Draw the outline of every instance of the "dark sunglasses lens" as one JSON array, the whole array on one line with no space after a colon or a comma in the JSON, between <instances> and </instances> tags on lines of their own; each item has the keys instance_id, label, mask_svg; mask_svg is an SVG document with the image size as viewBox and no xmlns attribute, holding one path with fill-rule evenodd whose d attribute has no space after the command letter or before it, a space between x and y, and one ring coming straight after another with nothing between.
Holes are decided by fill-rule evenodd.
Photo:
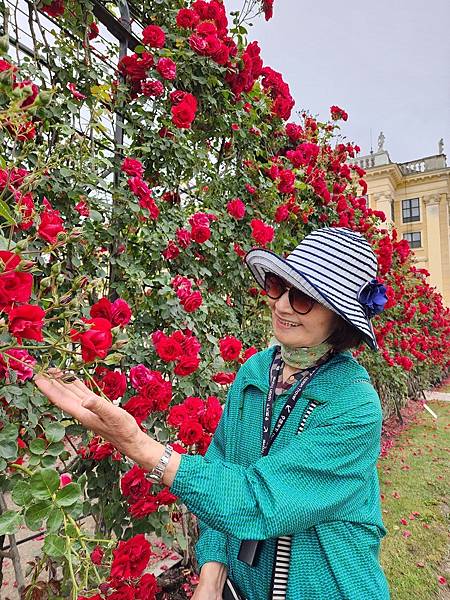
<instances>
[{"instance_id":1,"label":"dark sunglasses lens","mask_svg":"<svg viewBox=\"0 0 450 600\"><path fill-rule=\"evenodd\" d=\"M283 280L278 277L274 275L267 275L265 279L265 290L268 296L273 299L278 299L283 295L286 290L286 285Z\"/></svg>"},{"instance_id":2,"label":"dark sunglasses lens","mask_svg":"<svg viewBox=\"0 0 450 600\"><path fill-rule=\"evenodd\" d=\"M310 297L301 291L295 288L291 288L290 293L290 300L292 308L297 312L301 314L305 314L310 311L314 303L314 299Z\"/></svg>"}]
</instances>

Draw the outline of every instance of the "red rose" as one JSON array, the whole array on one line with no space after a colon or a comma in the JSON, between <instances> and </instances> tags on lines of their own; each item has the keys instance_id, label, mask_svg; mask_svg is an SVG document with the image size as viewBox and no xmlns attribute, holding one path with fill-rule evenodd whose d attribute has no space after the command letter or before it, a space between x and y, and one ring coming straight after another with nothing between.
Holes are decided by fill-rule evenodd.
<instances>
[{"instance_id":1,"label":"red rose","mask_svg":"<svg viewBox=\"0 0 450 600\"><path fill-rule=\"evenodd\" d=\"M208 55L208 43L206 39L200 35L192 34L189 39L189 44L192 50L197 53L204 56Z\"/></svg>"},{"instance_id":2,"label":"red rose","mask_svg":"<svg viewBox=\"0 0 450 600\"><path fill-rule=\"evenodd\" d=\"M101 318L83 319L86 325L90 325L89 329L81 332L76 330L71 330L70 334L73 341L81 344L82 356L83 362L92 362L96 357L105 358L112 344L111 324L107 319Z\"/></svg>"},{"instance_id":3,"label":"red rose","mask_svg":"<svg viewBox=\"0 0 450 600\"><path fill-rule=\"evenodd\" d=\"M289 208L287 204L283 204L279 206L278 206L275 213L275 222L279 223L285 221L289 218Z\"/></svg>"},{"instance_id":4,"label":"red rose","mask_svg":"<svg viewBox=\"0 0 450 600\"><path fill-rule=\"evenodd\" d=\"M253 345L246 350L244 352L241 359L240 360L241 364L245 363L249 358L258 352L258 351Z\"/></svg>"},{"instance_id":5,"label":"red rose","mask_svg":"<svg viewBox=\"0 0 450 600\"><path fill-rule=\"evenodd\" d=\"M23 89L23 94L27 97L21 102L20 107L23 108L31 106L35 102L37 98L39 93L39 89L36 84L29 80L25 80L20 82L14 83L13 88L16 89Z\"/></svg>"},{"instance_id":6,"label":"red rose","mask_svg":"<svg viewBox=\"0 0 450 600\"><path fill-rule=\"evenodd\" d=\"M45 312L41 307L29 304L25 304L13 308L9 315L9 330L19 341L23 338L39 341L43 341L42 328L44 324Z\"/></svg>"},{"instance_id":7,"label":"red rose","mask_svg":"<svg viewBox=\"0 0 450 600\"><path fill-rule=\"evenodd\" d=\"M229 214L239 220L245 216L246 208L245 204L239 198L235 198L227 203L227 210Z\"/></svg>"},{"instance_id":8,"label":"red rose","mask_svg":"<svg viewBox=\"0 0 450 600\"><path fill-rule=\"evenodd\" d=\"M153 411L154 405L154 400L148 397L141 395L135 395L129 399L123 407L123 409L133 416L138 424L139 425L148 418L149 414Z\"/></svg>"},{"instance_id":9,"label":"red rose","mask_svg":"<svg viewBox=\"0 0 450 600\"><path fill-rule=\"evenodd\" d=\"M185 330L184 338L182 341L182 345L184 354L188 356L197 356L201 349L201 346L198 340L192 333L190 330Z\"/></svg>"},{"instance_id":10,"label":"red rose","mask_svg":"<svg viewBox=\"0 0 450 600\"><path fill-rule=\"evenodd\" d=\"M74 209L81 215L79 216L89 217L90 212L89 211L89 206L85 200L78 202L74 207Z\"/></svg>"},{"instance_id":11,"label":"red rose","mask_svg":"<svg viewBox=\"0 0 450 600\"><path fill-rule=\"evenodd\" d=\"M161 57L158 61L156 68L159 74L165 79L172 81L176 78L176 66L175 62L171 59L166 57Z\"/></svg>"},{"instance_id":12,"label":"red rose","mask_svg":"<svg viewBox=\"0 0 450 600\"><path fill-rule=\"evenodd\" d=\"M163 83L158 80L149 80L141 82L141 90L143 94L147 97L161 97L164 93L164 87Z\"/></svg>"},{"instance_id":13,"label":"red rose","mask_svg":"<svg viewBox=\"0 0 450 600\"><path fill-rule=\"evenodd\" d=\"M61 232L65 233L65 230L62 224L63 222L59 211L52 209L50 204L44 196L43 202L44 204L44 210L40 215L40 223L38 229L38 235L46 241L52 244L56 243L58 234Z\"/></svg>"},{"instance_id":14,"label":"red rose","mask_svg":"<svg viewBox=\"0 0 450 600\"><path fill-rule=\"evenodd\" d=\"M108 298L104 297L90 307L90 316L93 318L99 318L106 319L111 322L112 320L112 305Z\"/></svg>"},{"instance_id":15,"label":"red rose","mask_svg":"<svg viewBox=\"0 0 450 600\"><path fill-rule=\"evenodd\" d=\"M209 227L197 226L192 226L191 231L191 236L193 241L199 244L203 243L210 239L211 235L211 231Z\"/></svg>"},{"instance_id":16,"label":"red rose","mask_svg":"<svg viewBox=\"0 0 450 600\"><path fill-rule=\"evenodd\" d=\"M282 193L290 194L294 192L295 176L294 172L288 169L280 169L279 173L279 177L280 181L278 185L278 192Z\"/></svg>"},{"instance_id":17,"label":"red rose","mask_svg":"<svg viewBox=\"0 0 450 600\"><path fill-rule=\"evenodd\" d=\"M95 21L91 23L89 27L88 39L91 40L95 39L99 34L99 28L96 22Z\"/></svg>"},{"instance_id":18,"label":"red rose","mask_svg":"<svg viewBox=\"0 0 450 600\"><path fill-rule=\"evenodd\" d=\"M227 362L237 360L241 351L242 347L242 342L235 337L230 335L223 338L219 341L219 350L223 360Z\"/></svg>"},{"instance_id":19,"label":"red rose","mask_svg":"<svg viewBox=\"0 0 450 600\"><path fill-rule=\"evenodd\" d=\"M33 368L37 361L25 350L19 349L9 349L4 351L2 355L0 355L0 379L4 378L7 374L7 368L12 369L15 373L19 381L23 382L29 379L33 376Z\"/></svg>"},{"instance_id":20,"label":"red rose","mask_svg":"<svg viewBox=\"0 0 450 600\"><path fill-rule=\"evenodd\" d=\"M143 37L143 44L151 47L158 48L163 48L165 44L165 34L161 27L154 25L150 25L145 27L142 33Z\"/></svg>"},{"instance_id":21,"label":"red rose","mask_svg":"<svg viewBox=\"0 0 450 600\"><path fill-rule=\"evenodd\" d=\"M273 16L273 1L275 0L263 0L263 8L265 19L266 21L270 20Z\"/></svg>"},{"instance_id":22,"label":"red rose","mask_svg":"<svg viewBox=\"0 0 450 600\"><path fill-rule=\"evenodd\" d=\"M113 401L123 396L127 387L126 375L118 371L111 371L105 367L97 367L94 377L94 380L99 387L108 398Z\"/></svg>"},{"instance_id":23,"label":"red rose","mask_svg":"<svg viewBox=\"0 0 450 600\"><path fill-rule=\"evenodd\" d=\"M158 371L152 371L152 376L150 381L142 386L140 393L143 396L150 399L153 404L152 410L165 410L170 402L172 397L172 385L170 381L166 381Z\"/></svg>"},{"instance_id":24,"label":"red rose","mask_svg":"<svg viewBox=\"0 0 450 600\"><path fill-rule=\"evenodd\" d=\"M65 8L63 0L53 0L48 4L43 3L40 7L41 10L50 16L54 17L63 16Z\"/></svg>"},{"instance_id":25,"label":"red rose","mask_svg":"<svg viewBox=\"0 0 450 600\"><path fill-rule=\"evenodd\" d=\"M182 423L178 434L179 438L184 444L188 446L192 445L201 440L203 433L203 429L201 424L197 421L190 419Z\"/></svg>"},{"instance_id":26,"label":"red rose","mask_svg":"<svg viewBox=\"0 0 450 600\"><path fill-rule=\"evenodd\" d=\"M108 600L135 600L135 589L133 586L123 583L119 583L115 590L112 594L108 595Z\"/></svg>"},{"instance_id":27,"label":"red rose","mask_svg":"<svg viewBox=\"0 0 450 600\"><path fill-rule=\"evenodd\" d=\"M149 195L139 199L139 206L149 212L149 217L154 220L158 219L159 214L159 210L156 204L151 195Z\"/></svg>"},{"instance_id":28,"label":"red rose","mask_svg":"<svg viewBox=\"0 0 450 600\"><path fill-rule=\"evenodd\" d=\"M126 579L140 576L147 565L151 554L151 548L150 544L145 538L144 534L139 534L126 541L120 541L117 547L113 552L113 561L111 567L111 577L119 579Z\"/></svg>"},{"instance_id":29,"label":"red rose","mask_svg":"<svg viewBox=\"0 0 450 600\"><path fill-rule=\"evenodd\" d=\"M35 210L34 202L32 197L30 193L24 194L19 193L21 192L16 192L14 196L21 216L21 221L18 227L22 230L28 230L33 224L34 208Z\"/></svg>"},{"instance_id":30,"label":"red rose","mask_svg":"<svg viewBox=\"0 0 450 600\"><path fill-rule=\"evenodd\" d=\"M142 164L139 160L132 158L126 157L123 162L121 166L121 170L125 173L130 176L134 176L142 178L144 172L144 168Z\"/></svg>"},{"instance_id":31,"label":"red rose","mask_svg":"<svg viewBox=\"0 0 450 600\"><path fill-rule=\"evenodd\" d=\"M214 433L220 420L223 411L222 407L218 398L214 396L209 396L206 401L206 409L201 419L201 421L206 431L210 433Z\"/></svg>"},{"instance_id":32,"label":"red rose","mask_svg":"<svg viewBox=\"0 0 450 600\"><path fill-rule=\"evenodd\" d=\"M140 364L135 366L130 369L130 380L133 388L139 391L144 385L152 381L153 376L153 372L142 364Z\"/></svg>"},{"instance_id":33,"label":"red rose","mask_svg":"<svg viewBox=\"0 0 450 600\"><path fill-rule=\"evenodd\" d=\"M171 110L172 114L172 120L177 128L189 128L194 120L195 118L198 105L197 103L197 99L191 94L186 93L183 99L178 103L172 106Z\"/></svg>"},{"instance_id":34,"label":"red rose","mask_svg":"<svg viewBox=\"0 0 450 600\"><path fill-rule=\"evenodd\" d=\"M112 324L114 326L119 326L123 327L128 324L130 320L132 315L131 310L127 302L121 298L117 298L112 304L111 308Z\"/></svg>"},{"instance_id":35,"label":"red rose","mask_svg":"<svg viewBox=\"0 0 450 600\"><path fill-rule=\"evenodd\" d=\"M188 230L184 228L179 228L176 232L177 241L180 248L184 249L188 247L190 245L191 241L191 232Z\"/></svg>"},{"instance_id":36,"label":"red rose","mask_svg":"<svg viewBox=\"0 0 450 600\"><path fill-rule=\"evenodd\" d=\"M192 396L188 396L184 401L183 405L187 412L188 417L195 418L195 419L199 418L204 414L205 408L205 404L201 398Z\"/></svg>"},{"instance_id":37,"label":"red rose","mask_svg":"<svg viewBox=\"0 0 450 600\"><path fill-rule=\"evenodd\" d=\"M292 142L295 142L299 140L304 134L303 130L301 126L293 123L288 123L285 128L286 134Z\"/></svg>"},{"instance_id":38,"label":"red rose","mask_svg":"<svg viewBox=\"0 0 450 600\"><path fill-rule=\"evenodd\" d=\"M6 250L0 250L0 286L0 309L9 312L10 305L14 303L22 304L29 301L31 296L31 292L33 285L33 276L29 273L15 270L21 260L20 256Z\"/></svg>"},{"instance_id":39,"label":"red rose","mask_svg":"<svg viewBox=\"0 0 450 600\"><path fill-rule=\"evenodd\" d=\"M147 495L150 490L151 484L145 477L147 471L135 465L121 478L120 485L122 494L128 498L130 503L134 502L146 495Z\"/></svg>"},{"instance_id":40,"label":"red rose","mask_svg":"<svg viewBox=\"0 0 450 600\"><path fill-rule=\"evenodd\" d=\"M161 505L168 505L172 504L177 501L177 496L173 494L168 490L170 489L166 487L160 491L156 496L156 501Z\"/></svg>"},{"instance_id":41,"label":"red rose","mask_svg":"<svg viewBox=\"0 0 450 600\"><path fill-rule=\"evenodd\" d=\"M153 57L150 53L144 51L141 55L135 54L129 56L125 56L118 62L118 69L122 74L133 82L137 82L146 79L148 70L152 67L154 62Z\"/></svg>"},{"instance_id":42,"label":"red rose","mask_svg":"<svg viewBox=\"0 0 450 600\"><path fill-rule=\"evenodd\" d=\"M334 120L340 120L347 121L348 117L348 114L342 109L337 106L331 106L330 108L331 118Z\"/></svg>"},{"instance_id":43,"label":"red rose","mask_svg":"<svg viewBox=\"0 0 450 600\"><path fill-rule=\"evenodd\" d=\"M140 176L135 176L130 178L127 182L130 190L135 195L140 199L146 198L152 194L152 192L146 183L142 179Z\"/></svg>"},{"instance_id":44,"label":"red rose","mask_svg":"<svg viewBox=\"0 0 450 600\"><path fill-rule=\"evenodd\" d=\"M162 252L162 256L167 260L172 260L178 257L180 253L180 251L178 247L173 240L170 240L167 245L166 249Z\"/></svg>"},{"instance_id":45,"label":"red rose","mask_svg":"<svg viewBox=\"0 0 450 600\"><path fill-rule=\"evenodd\" d=\"M164 336L159 339L157 343L154 343L155 348L156 352L160 358L166 362L174 361L181 357L183 352L181 344L172 337L174 336Z\"/></svg>"},{"instance_id":46,"label":"red rose","mask_svg":"<svg viewBox=\"0 0 450 600\"><path fill-rule=\"evenodd\" d=\"M226 385L232 383L236 377L236 373L232 372L219 372L212 377L212 380L216 383L220 385Z\"/></svg>"},{"instance_id":47,"label":"red rose","mask_svg":"<svg viewBox=\"0 0 450 600\"><path fill-rule=\"evenodd\" d=\"M91 553L90 556L92 563L96 565L101 565L104 554L104 553L101 547L97 545Z\"/></svg>"},{"instance_id":48,"label":"red rose","mask_svg":"<svg viewBox=\"0 0 450 600\"><path fill-rule=\"evenodd\" d=\"M132 517L137 518L143 518L157 511L158 507L158 504L155 497L147 495L141 498L134 503L129 506L128 510Z\"/></svg>"},{"instance_id":49,"label":"red rose","mask_svg":"<svg viewBox=\"0 0 450 600\"><path fill-rule=\"evenodd\" d=\"M202 294L198 291L194 291L187 296L182 302L183 307L186 312L191 313L197 310L202 304Z\"/></svg>"},{"instance_id":50,"label":"red rose","mask_svg":"<svg viewBox=\"0 0 450 600\"><path fill-rule=\"evenodd\" d=\"M138 600L155 600L156 594L159 590L158 584L154 575L149 573L145 573L141 578L136 588L135 597Z\"/></svg>"},{"instance_id":51,"label":"red rose","mask_svg":"<svg viewBox=\"0 0 450 600\"><path fill-rule=\"evenodd\" d=\"M175 428L179 428L186 419L188 415L186 407L182 404L177 404L179 405L172 406L169 412L167 419L167 423L171 426Z\"/></svg>"},{"instance_id":52,"label":"red rose","mask_svg":"<svg viewBox=\"0 0 450 600\"><path fill-rule=\"evenodd\" d=\"M200 19L198 15L192 10L187 8L181 8L177 14L176 21L178 27L182 28L193 29L198 23Z\"/></svg>"},{"instance_id":53,"label":"red rose","mask_svg":"<svg viewBox=\"0 0 450 600\"><path fill-rule=\"evenodd\" d=\"M203 456L205 455L212 440L212 436L209 434L205 433L196 445L197 451L199 455Z\"/></svg>"},{"instance_id":54,"label":"red rose","mask_svg":"<svg viewBox=\"0 0 450 600\"><path fill-rule=\"evenodd\" d=\"M198 368L200 363L200 358L193 356L182 356L179 360L177 364L174 369L174 374L182 377L187 376L195 372Z\"/></svg>"},{"instance_id":55,"label":"red rose","mask_svg":"<svg viewBox=\"0 0 450 600\"><path fill-rule=\"evenodd\" d=\"M273 240L274 236L274 230L272 226L267 225L262 221L258 219L252 219L250 224L252 229L252 236L255 241L259 244L264 247Z\"/></svg>"}]
</instances>

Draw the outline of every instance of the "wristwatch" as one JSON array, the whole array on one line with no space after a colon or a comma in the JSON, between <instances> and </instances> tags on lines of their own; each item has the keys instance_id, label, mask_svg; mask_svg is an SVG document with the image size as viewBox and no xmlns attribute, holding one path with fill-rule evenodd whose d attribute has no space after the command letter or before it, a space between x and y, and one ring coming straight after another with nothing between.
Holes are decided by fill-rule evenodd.
<instances>
[{"instance_id":1,"label":"wristwatch","mask_svg":"<svg viewBox=\"0 0 450 600\"><path fill-rule=\"evenodd\" d=\"M158 463L150 472L146 474L145 478L154 483L160 484L161 482L173 451L172 445L166 445L164 452L160 459Z\"/></svg>"}]
</instances>

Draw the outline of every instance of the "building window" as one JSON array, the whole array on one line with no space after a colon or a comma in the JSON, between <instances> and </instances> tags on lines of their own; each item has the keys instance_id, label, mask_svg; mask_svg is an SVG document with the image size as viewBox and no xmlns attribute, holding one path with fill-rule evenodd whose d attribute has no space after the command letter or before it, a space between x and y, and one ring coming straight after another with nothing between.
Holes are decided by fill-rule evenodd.
<instances>
[{"instance_id":1,"label":"building window","mask_svg":"<svg viewBox=\"0 0 450 600\"><path fill-rule=\"evenodd\" d=\"M405 233L403 234L403 238L407 240L409 244L412 249L416 248L420 248L422 247L421 236L421 232L408 232L410 233Z\"/></svg>"},{"instance_id":2,"label":"building window","mask_svg":"<svg viewBox=\"0 0 450 600\"><path fill-rule=\"evenodd\" d=\"M412 199L407 199L402 201L402 219L403 223L413 222L420 221L420 211L419 198L414 198Z\"/></svg>"}]
</instances>

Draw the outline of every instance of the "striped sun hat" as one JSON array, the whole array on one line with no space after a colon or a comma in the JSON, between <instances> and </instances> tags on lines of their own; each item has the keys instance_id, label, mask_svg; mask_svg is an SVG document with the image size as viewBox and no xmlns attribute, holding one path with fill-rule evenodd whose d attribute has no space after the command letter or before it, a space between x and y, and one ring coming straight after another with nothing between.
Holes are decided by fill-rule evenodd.
<instances>
[{"instance_id":1,"label":"striped sun hat","mask_svg":"<svg viewBox=\"0 0 450 600\"><path fill-rule=\"evenodd\" d=\"M259 285L264 289L266 273L272 273L281 277L289 284L299 289L329 309L336 313L363 333L365 342L376 351L378 347L370 319L383 310L386 301L385 288L376 281L377 271L377 260L371 246L361 234L346 228L327 228L318 229L307 235L287 258L283 258L268 250L262 249L253 249L245 256L245 261Z\"/></svg>"}]
</instances>

